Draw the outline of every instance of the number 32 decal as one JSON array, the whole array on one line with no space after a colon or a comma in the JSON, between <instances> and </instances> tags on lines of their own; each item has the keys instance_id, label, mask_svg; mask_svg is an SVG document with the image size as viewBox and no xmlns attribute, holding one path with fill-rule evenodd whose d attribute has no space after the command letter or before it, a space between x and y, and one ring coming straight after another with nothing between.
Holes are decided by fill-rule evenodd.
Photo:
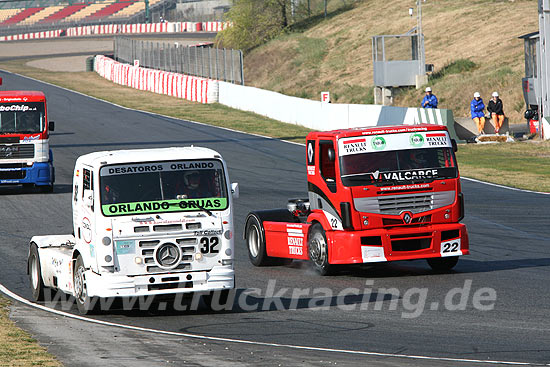
<instances>
[{"instance_id":1,"label":"number 32 decal","mask_svg":"<svg viewBox=\"0 0 550 367\"><path fill-rule=\"evenodd\" d=\"M201 247L200 248L201 253L205 254L212 253L219 253L219 249L215 247L219 244L219 238L217 237L202 237L200 240Z\"/></svg>"}]
</instances>

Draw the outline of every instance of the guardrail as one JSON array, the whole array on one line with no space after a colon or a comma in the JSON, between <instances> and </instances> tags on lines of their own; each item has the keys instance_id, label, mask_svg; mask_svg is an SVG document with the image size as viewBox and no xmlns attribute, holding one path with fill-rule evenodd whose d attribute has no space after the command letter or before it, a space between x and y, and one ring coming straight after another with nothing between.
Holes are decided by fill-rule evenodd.
<instances>
[{"instance_id":1,"label":"guardrail","mask_svg":"<svg viewBox=\"0 0 550 367\"><path fill-rule=\"evenodd\" d=\"M137 61L143 67L218 80L244 85L243 68L243 55L241 50L221 49L206 47L188 47L173 43L144 41L121 37L115 37L114 52L115 60L126 63L131 64Z\"/></svg>"}]
</instances>

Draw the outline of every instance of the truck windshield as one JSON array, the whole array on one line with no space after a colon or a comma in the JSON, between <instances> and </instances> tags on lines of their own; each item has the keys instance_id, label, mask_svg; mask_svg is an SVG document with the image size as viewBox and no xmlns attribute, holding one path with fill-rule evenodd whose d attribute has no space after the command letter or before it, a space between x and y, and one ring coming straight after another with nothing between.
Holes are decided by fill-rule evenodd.
<instances>
[{"instance_id":1,"label":"truck windshield","mask_svg":"<svg viewBox=\"0 0 550 367\"><path fill-rule=\"evenodd\" d=\"M101 211L106 216L126 215L169 212L196 211L209 211L223 210L228 207L228 200L223 165L219 160L213 160L174 161L111 165L105 166L100 169Z\"/></svg>"},{"instance_id":2,"label":"truck windshield","mask_svg":"<svg viewBox=\"0 0 550 367\"><path fill-rule=\"evenodd\" d=\"M45 128L45 118L44 103L40 102L26 102L24 103L0 103L0 133L8 134L41 133Z\"/></svg>"},{"instance_id":3,"label":"truck windshield","mask_svg":"<svg viewBox=\"0 0 550 367\"><path fill-rule=\"evenodd\" d=\"M340 160L342 181L345 186L360 186L373 184L380 186L396 185L406 183L430 182L435 179L456 178L458 173L452 148L442 147L438 148L425 148L362 153L342 156Z\"/></svg>"}]
</instances>

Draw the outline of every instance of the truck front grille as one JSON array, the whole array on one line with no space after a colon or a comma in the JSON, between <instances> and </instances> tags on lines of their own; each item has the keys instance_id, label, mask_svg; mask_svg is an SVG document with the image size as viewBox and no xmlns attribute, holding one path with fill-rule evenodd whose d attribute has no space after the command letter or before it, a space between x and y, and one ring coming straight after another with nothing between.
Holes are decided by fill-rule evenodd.
<instances>
[{"instance_id":1,"label":"truck front grille","mask_svg":"<svg viewBox=\"0 0 550 367\"><path fill-rule=\"evenodd\" d=\"M455 198L455 190L448 191L429 193L408 194L394 195L364 198L358 198L354 199L354 205L357 210L361 212L394 215L398 215L406 211L414 213L419 213L435 209L452 204Z\"/></svg>"},{"instance_id":2,"label":"truck front grille","mask_svg":"<svg viewBox=\"0 0 550 367\"><path fill-rule=\"evenodd\" d=\"M0 159L21 159L34 158L34 150L35 144L0 144Z\"/></svg>"},{"instance_id":3,"label":"truck front grille","mask_svg":"<svg viewBox=\"0 0 550 367\"><path fill-rule=\"evenodd\" d=\"M187 271L191 269L191 264L196 250L197 242L197 238L175 238L177 239L159 240L145 240L139 241L139 250L143 258L148 273L157 273L170 272ZM181 251L177 253L177 261L169 266L163 266L157 253L162 246L166 246L171 248L178 247ZM167 250L167 255L170 255L170 251Z\"/></svg>"}]
</instances>

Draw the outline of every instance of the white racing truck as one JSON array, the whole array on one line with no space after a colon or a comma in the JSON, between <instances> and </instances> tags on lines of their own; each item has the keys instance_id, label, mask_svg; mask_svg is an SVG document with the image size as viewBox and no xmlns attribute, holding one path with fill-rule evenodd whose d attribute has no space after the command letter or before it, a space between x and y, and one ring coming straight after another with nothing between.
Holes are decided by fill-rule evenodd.
<instances>
[{"instance_id":1,"label":"white racing truck","mask_svg":"<svg viewBox=\"0 0 550 367\"><path fill-rule=\"evenodd\" d=\"M28 261L28 273L34 301L43 301L45 288L59 290L74 297L80 312L84 314L97 309L101 298L167 295L200 292L210 296L213 291L229 292L234 286L233 198L238 197L238 183L230 184L226 164L220 155L211 149L196 147L169 148L96 152L81 156L76 161L73 178L72 206L73 210L73 235L34 236L30 242Z\"/></svg>"}]
</instances>

